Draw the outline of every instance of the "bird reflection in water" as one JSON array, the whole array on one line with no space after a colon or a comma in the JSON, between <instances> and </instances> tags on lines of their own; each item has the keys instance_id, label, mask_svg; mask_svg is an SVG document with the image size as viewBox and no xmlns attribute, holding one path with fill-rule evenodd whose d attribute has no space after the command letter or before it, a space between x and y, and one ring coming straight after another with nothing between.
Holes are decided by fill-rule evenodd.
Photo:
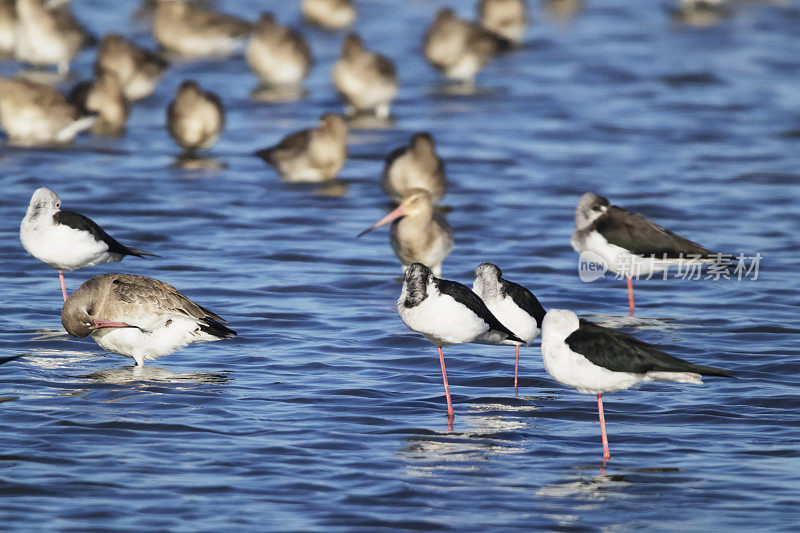
<instances>
[{"instance_id":1,"label":"bird reflection in water","mask_svg":"<svg viewBox=\"0 0 800 533\"><path fill-rule=\"evenodd\" d=\"M226 169L228 165L224 161L208 156L200 155L196 153L189 152L185 152L177 156L172 166L185 170L194 171L200 170L213 171Z\"/></svg>"},{"instance_id":2,"label":"bird reflection in water","mask_svg":"<svg viewBox=\"0 0 800 533\"><path fill-rule=\"evenodd\" d=\"M176 373L164 368L150 365L151 366L129 366L118 368L101 370L85 375L74 376L75 378L86 379L106 384L163 383L188 384L225 384L231 379L227 372L213 373Z\"/></svg>"}]
</instances>

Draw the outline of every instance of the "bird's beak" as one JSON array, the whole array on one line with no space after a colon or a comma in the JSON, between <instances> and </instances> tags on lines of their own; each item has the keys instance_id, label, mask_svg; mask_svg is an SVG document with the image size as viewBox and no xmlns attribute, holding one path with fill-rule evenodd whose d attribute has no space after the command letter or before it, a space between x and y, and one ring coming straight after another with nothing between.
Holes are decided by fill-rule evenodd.
<instances>
[{"instance_id":1,"label":"bird's beak","mask_svg":"<svg viewBox=\"0 0 800 533\"><path fill-rule=\"evenodd\" d=\"M358 234L357 238L371 231L396 219L408 214L405 206L401 204L394 210L388 214L383 218L370 227Z\"/></svg>"},{"instance_id":2,"label":"bird's beak","mask_svg":"<svg viewBox=\"0 0 800 533\"><path fill-rule=\"evenodd\" d=\"M127 328L136 327L123 322L115 322L99 320L93 320L94 325L94 329L109 328Z\"/></svg>"}]
</instances>

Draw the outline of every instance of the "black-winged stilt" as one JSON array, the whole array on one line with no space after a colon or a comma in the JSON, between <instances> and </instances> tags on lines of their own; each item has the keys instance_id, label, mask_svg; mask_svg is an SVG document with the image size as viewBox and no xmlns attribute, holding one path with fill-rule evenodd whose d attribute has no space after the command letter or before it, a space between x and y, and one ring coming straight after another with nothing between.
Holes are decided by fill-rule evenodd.
<instances>
[{"instance_id":1,"label":"black-winged stilt","mask_svg":"<svg viewBox=\"0 0 800 533\"><path fill-rule=\"evenodd\" d=\"M448 409L448 418L451 422L454 414L450 396L442 348L454 344L474 342L490 344L506 343L511 344L524 344L524 341L516 336L494 316L481 299L467 287L459 283L435 277L430 268L419 262L410 265L405 271L401 293L397 303L397 308L402 320L410 330L420 333L437 347L440 362Z\"/></svg>"},{"instance_id":2,"label":"black-winged stilt","mask_svg":"<svg viewBox=\"0 0 800 533\"><path fill-rule=\"evenodd\" d=\"M579 392L596 394L602 439L604 461L610 459L603 409L602 394L627 389L641 382L652 381L670 381L701 384L702 375L732 377L731 372L713 367L696 365L666 353L651 345L626 334L578 318L573 311L552 308L545 316L542 328L541 350L545 369L552 378L561 383L576 388Z\"/></svg>"},{"instance_id":3,"label":"black-winged stilt","mask_svg":"<svg viewBox=\"0 0 800 533\"><path fill-rule=\"evenodd\" d=\"M542 322L546 312L533 293L525 287L502 278L502 272L499 267L491 263L482 263L475 269L475 280L473 286L473 291L478 294L497 319L528 345L540 334ZM514 382L515 396L518 395L518 380L519 344L515 348L515 363Z\"/></svg>"},{"instance_id":4,"label":"black-winged stilt","mask_svg":"<svg viewBox=\"0 0 800 533\"><path fill-rule=\"evenodd\" d=\"M159 257L154 254L122 245L89 218L76 212L60 210L61 201L57 194L43 187L36 190L32 195L29 206L20 226L20 240L26 251L52 268L58 270L64 301L68 300L63 272L94 265L103 262L118 262L128 255L143 257L148 256Z\"/></svg>"},{"instance_id":5,"label":"black-winged stilt","mask_svg":"<svg viewBox=\"0 0 800 533\"><path fill-rule=\"evenodd\" d=\"M607 198L586 192L579 200L575 213L575 229L571 239L571 245L578 253L593 252L612 272L626 276L628 290L629 312L632 317L635 308L631 278L664 270L683 261L696 260L706 262L718 262L720 256L696 243L676 234L641 215L610 204Z\"/></svg>"}]
</instances>

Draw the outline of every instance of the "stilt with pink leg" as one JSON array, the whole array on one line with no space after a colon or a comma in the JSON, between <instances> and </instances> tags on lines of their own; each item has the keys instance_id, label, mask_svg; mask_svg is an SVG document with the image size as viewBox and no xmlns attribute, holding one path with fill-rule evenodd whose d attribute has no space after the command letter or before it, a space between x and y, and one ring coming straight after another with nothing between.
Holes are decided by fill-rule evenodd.
<instances>
[{"instance_id":1,"label":"stilt with pink leg","mask_svg":"<svg viewBox=\"0 0 800 533\"><path fill-rule=\"evenodd\" d=\"M523 340L518 337L495 317L477 294L464 285L435 277L430 268L421 263L412 263L405 271L401 293L397 303L398 313L408 328L423 335L437 347L440 362L448 409L448 418L452 419L454 413L448 385L442 348L449 345L473 342L496 344L506 341L515 344L524 344Z\"/></svg>"},{"instance_id":2,"label":"stilt with pink leg","mask_svg":"<svg viewBox=\"0 0 800 533\"><path fill-rule=\"evenodd\" d=\"M65 303L68 297L63 272L63 271L59 270L58 272L64 301Z\"/></svg>"},{"instance_id":3,"label":"stilt with pink leg","mask_svg":"<svg viewBox=\"0 0 800 533\"><path fill-rule=\"evenodd\" d=\"M92 220L82 214L61 209L61 201L57 194L43 187L34 191L25 216L20 225L20 240L26 251L52 268L58 270L64 302L68 300L63 271L70 271L104 262L117 262L129 255L140 257L157 256L151 253L125 246L114 239Z\"/></svg>"},{"instance_id":4,"label":"stilt with pink leg","mask_svg":"<svg viewBox=\"0 0 800 533\"><path fill-rule=\"evenodd\" d=\"M447 377L443 355L443 349L440 345L438 348L437 346L442 373L443 381L445 392L448 410L448 418L451 419L454 417L454 411L449 390L449 386Z\"/></svg>"},{"instance_id":5,"label":"stilt with pink leg","mask_svg":"<svg viewBox=\"0 0 800 533\"><path fill-rule=\"evenodd\" d=\"M601 431L603 451L603 460L607 462L610 458L610 453L607 436L605 425L603 405L602 394L598 393L597 396L598 411L599 419L601 427Z\"/></svg>"},{"instance_id":6,"label":"stilt with pink leg","mask_svg":"<svg viewBox=\"0 0 800 533\"><path fill-rule=\"evenodd\" d=\"M541 349L544 366L548 374L558 382L575 388L584 393L592 393L597 395L598 416L600 420L604 462L610 459L610 454L604 416L602 393L621 391L645 381L672 381L686 383L702 384L702 376L714 376L731 377L731 372L708 366L696 365L668 354L651 345L615 330L601 326L579 318L572 311L561 309L551 309L543 320Z\"/></svg>"},{"instance_id":7,"label":"stilt with pink leg","mask_svg":"<svg viewBox=\"0 0 800 533\"><path fill-rule=\"evenodd\" d=\"M679 264L685 258L695 258L702 262L719 264L721 255L670 231L642 215L611 204L607 198L588 192L581 196L575 211L575 228L570 243L579 254L590 253L593 261L601 262L612 272L619 275L626 275L628 288L629 316L634 315L634 301L630 272L636 272L637 276L643 276L662 271Z\"/></svg>"},{"instance_id":8,"label":"stilt with pink leg","mask_svg":"<svg viewBox=\"0 0 800 533\"><path fill-rule=\"evenodd\" d=\"M541 324L546 312L534 294L523 286L503 278L502 272L498 266L491 263L482 263L475 269L475 280L473 284L473 291L479 295L488 308L501 323L508 328L528 346L539 334L541 330ZM519 343L515 343L515 356L514 387L515 397L518 397ZM509 344L507 340L501 343Z\"/></svg>"},{"instance_id":9,"label":"stilt with pink leg","mask_svg":"<svg viewBox=\"0 0 800 533\"><path fill-rule=\"evenodd\" d=\"M634 311L635 307L633 294L632 279L630 276L626 276L628 293L629 311L629 316L634 316Z\"/></svg>"},{"instance_id":10,"label":"stilt with pink leg","mask_svg":"<svg viewBox=\"0 0 800 533\"><path fill-rule=\"evenodd\" d=\"M515 364L514 385L515 397L518 397L518 376L519 354L519 347L518 344L515 348Z\"/></svg>"}]
</instances>

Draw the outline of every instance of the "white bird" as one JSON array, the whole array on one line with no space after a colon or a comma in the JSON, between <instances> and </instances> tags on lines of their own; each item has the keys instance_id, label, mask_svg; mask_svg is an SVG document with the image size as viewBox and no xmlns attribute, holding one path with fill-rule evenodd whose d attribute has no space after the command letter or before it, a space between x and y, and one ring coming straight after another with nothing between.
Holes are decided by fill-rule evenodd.
<instances>
[{"instance_id":1,"label":"white bird","mask_svg":"<svg viewBox=\"0 0 800 533\"><path fill-rule=\"evenodd\" d=\"M413 263L405 271L401 293L397 303L397 308L402 320L410 330L420 333L437 347L442 373L448 409L448 418L450 423L454 415L447 378L442 348L449 345L472 342L491 344L524 344L524 341L516 336L494 316L481 299L467 287L459 283L435 277L430 268L420 263Z\"/></svg>"},{"instance_id":2,"label":"white bird","mask_svg":"<svg viewBox=\"0 0 800 533\"><path fill-rule=\"evenodd\" d=\"M608 460L610 456L604 418L602 397L603 393L625 390L641 382L654 381L672 381L685 383L702 384L702 375L732 377L732 373L721 369L693 364L668 354L649 344L623 333L578 318L571 310L551 309L545 316L542 327L541 351L545 369L551 377L560 383L576 388L579 392L596 394L603 446L603 460Z\"/></svg>"},{"instance_id":3,"label":"white bird","mask_svg":"<svg viewBox=\"0 0 800 533\"><path fill-rule=\"evenodd\" d=\"M81 338L90 335L103 350L133 358L138 366L143 366L145 361L169 354L191 343L213 341L235 336L236 332L223 325L227 321L205 308L193 302L172 286L156 279L128 274L105 274L92 277L69 297L62 308L62 324L70 335Z\"/></svg>"},{"instance_id":4,"label":"white bird","mask_svg":"<svg viewBox=\"0 0 800 533\"><path fill-rule=\"evenodd\" d=\"M119 262L127 255L142 257L148 256L159 257L154 254L122 245L108 234L92 220L76 212L61 210L61 201L57 194L43 186L33 193L25 216L20 224L20 240L26 251L52 268L58 270L64 302L67 296L63 272L94 265L103 262Z\"/></svg>"},{"instance_id":5,"label":"white bird","mask_svg":"<svg viewBox=\"0 0 800 533\"><path fill-rule=\"evenodd\" d=\"M473 286L473 291L478 294L493 314L518 337L524 341L527 347L541 332L542 321L546 312L533 293L525 287L502 278L502 272L498 266L487 262L479 265L475 271L475 280ZM515 368L514 379L515 397L518 393L518 379L519 345L515 346Z\"/></svg>"}]
</instances>

